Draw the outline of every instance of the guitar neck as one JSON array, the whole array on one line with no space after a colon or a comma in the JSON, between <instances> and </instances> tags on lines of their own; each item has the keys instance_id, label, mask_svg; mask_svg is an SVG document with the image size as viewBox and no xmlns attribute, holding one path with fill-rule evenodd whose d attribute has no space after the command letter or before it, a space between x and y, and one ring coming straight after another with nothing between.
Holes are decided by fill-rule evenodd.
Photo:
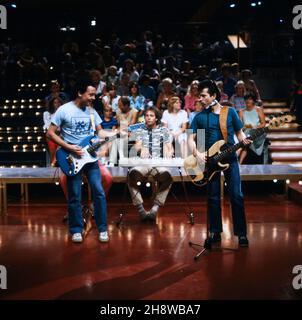
<instances>
[{"instance_id":1,"label":"guitar neck","mask_svg":"<svg viewBox=\"0 0 302 320\"><path fill-rule=\"evenodd\" d=\"M99 148L105 144L114 140L120 136L118 134L110 137L105 137L105 139L101 141L102 140L99 140L90 146L87 150L90 154L90 152L94 152L99 149Z\"/></svg>"},{"instance_id":2,"label":"guitar neck","mask_svg":"<svg viewBox=\"0 0 302 320\"><path fill-rule=\"evenodd\" d=\"M244 147L244 145L243 141L240 141L240 142L227 148L220 153L216 156L214 157L216 161L221 161L232 153L243 147ZM255 129L255 130L252 134L247 137L247 139L253 140L258 137L267 132L268 131L268 127L263 127L265 128L261 128Z\"/></svg>"}]
</instances>

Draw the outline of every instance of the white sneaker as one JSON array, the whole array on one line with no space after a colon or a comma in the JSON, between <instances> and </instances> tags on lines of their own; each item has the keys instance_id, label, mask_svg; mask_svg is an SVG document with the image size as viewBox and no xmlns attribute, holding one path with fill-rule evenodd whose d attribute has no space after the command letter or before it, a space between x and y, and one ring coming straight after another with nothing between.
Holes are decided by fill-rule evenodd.
<instances>
[{"instance_id":1,"label":"white sneaker","mask_svg":"<svg viewBox=\"0 0 302 320\"><path fill-rule=\"evenodd\" d=\"M74 233L72 236L72 241L76 243L81 243L83 240L82 234L80 233Z\"/></svg>"},{"instance_id":2,"label":"white sneaker","mask_svg":"<svg viewBox=\"0 0 302 320\"><path fill-rule=\"evenodd\" d=\"M107 167L114 167L116 165L114 163L110 162L108 162Z\"/></svg>"},{"instance_id":3,"label":"white sneaker","mask_svg":"<svg viewBox=\"0 0 302 320\"><path fill-rule=\"evenodd\" d=\"M109 240L108 232L106 231L102 232L100 232L99 237L99 241L102 242L108 242Z\"/></svg>"}]
</instances>

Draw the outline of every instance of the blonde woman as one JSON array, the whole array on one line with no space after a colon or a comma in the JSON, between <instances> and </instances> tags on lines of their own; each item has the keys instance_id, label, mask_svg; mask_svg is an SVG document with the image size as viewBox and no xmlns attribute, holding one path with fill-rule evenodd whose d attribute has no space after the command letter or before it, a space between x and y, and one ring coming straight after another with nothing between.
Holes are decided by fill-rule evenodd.
<instances>
[{"instance_id":1,"label":"blonde woman","mask_svg":"<svg viewBox=\"0 0 302 320\"><path fill-rule=\"evenodd\" d=\"M245 84L243 81L238 81L235 86L235 93L230 99L231 106L238 112L241 110L246 108L245 100L244 97L246 93L246 89Z\"/></svg>"},{"instance_id":2,"label":"blonde woman","mask_svg":"<svg viewBox=\"0 0 302 320\"><path fill-rule=\"evenodd\" d=\"M180 154L175 154L176 157L186 157L186 139L187 139L185 131L186 131L189 121L188 116L186 111L181 109L181 102L179 97L173 95L168 101L168 109L163 112L162 121L163 125L169 129L173 138L173 142L178 142L180 146Z\"/></svg>"},{"instance_id":3,"label":"blonde woman","mask_svg":"<svg viewBox=\"0 0 302 320\"><path fill-rule=\"evenodd\" d=\"M191 84L187 93L184 99L185 101L185 105L184 109L189 113L193 111L195 111L195 106L194 108L195 102L195 101L199 100L199 91L198 87L199 83L198 81L194 80Z\"/></svg>"}]
</instances>

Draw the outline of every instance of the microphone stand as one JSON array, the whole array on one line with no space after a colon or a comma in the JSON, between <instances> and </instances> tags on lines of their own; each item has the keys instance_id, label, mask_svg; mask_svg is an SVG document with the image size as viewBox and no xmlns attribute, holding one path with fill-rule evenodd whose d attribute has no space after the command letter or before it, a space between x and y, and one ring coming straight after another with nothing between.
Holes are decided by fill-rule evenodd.
<instances>
[{"instance_id":1,"label":"microphone stand","mask_svg":"<svg viewBox=\"0 0 302 320\"><path fill-rule=\"evenodd\" d=\"M194 257L195 262L197 260L204 254L208 251L212 251L213 247L212 248L212 243L210 237L210 225L209 227L210 221L209 199L209 167L210 165L208 160L209 158L209 149L208 147L206 153L205 172L205 176L207 181L206 192L207 205L206 224L207 228L206 232L207 236L205 240L203 245L195 243L194 243L190 241L189 244L190 247L194 246L202 248ZM219 102L215 99L209 106L206 110L207 110L207 118L206 139L207 143L209 140L209 118L210 114L212 111L213 106L214 106ZM224 248L220 247L220 248L215 247L215 249L220 251L225 250L235 251L238 249L228 248Z\"/></svg>"}]
</instances>

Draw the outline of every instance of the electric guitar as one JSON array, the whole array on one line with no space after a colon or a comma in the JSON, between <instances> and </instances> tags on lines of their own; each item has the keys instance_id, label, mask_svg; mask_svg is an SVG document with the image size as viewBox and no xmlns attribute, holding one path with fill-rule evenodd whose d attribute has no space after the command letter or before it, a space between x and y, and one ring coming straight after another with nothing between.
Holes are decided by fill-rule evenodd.
<instances>
[{"instance_id":1,"label":"electric guitar","mask_svg":"<svg viewBox=\"0 0 302 320\"><path fill-rule=\"evenodd\" d=\"M59 166L64 173L68 176L73 176L77 174L87 163L91 163L96 162L98 158L95 151L107 143L114 140L119 137L119 134L110 137L106 137L104 140L100 140L97 136L89 136L82 140L79 145L84 153L82 156L77 156L69 152L62 148L59 148L56 152L56 159Z\"/></svg>"},{"instance_id":2,"label":"electric guitar","mask_svg":"<svg viewBox=\"0 0 302 320\"><path fill-rule=\"evenodd\" d=\"M210 147L208 151L208 158L205 165L205 170L202 170L198 163L197 158L192 155L188 156L184 161L184 167L188 176L189 176L194 184L199 186L203 186L207 184L217 172L226 170L230 167L228 163L223 163L222 161L227 159L232 153L241 148L244 147L244 143L242 141L238 143L231 146L227 146L224 140L219 140ZM267 132L272 128L281 126L292 121L294 116L288 115L283 115L279 117L273 117L269 123L267 127L261 128L256 129L252 134L247 137L247 139L254 140L262 135Z\"/></svg>"}]
</instances>

